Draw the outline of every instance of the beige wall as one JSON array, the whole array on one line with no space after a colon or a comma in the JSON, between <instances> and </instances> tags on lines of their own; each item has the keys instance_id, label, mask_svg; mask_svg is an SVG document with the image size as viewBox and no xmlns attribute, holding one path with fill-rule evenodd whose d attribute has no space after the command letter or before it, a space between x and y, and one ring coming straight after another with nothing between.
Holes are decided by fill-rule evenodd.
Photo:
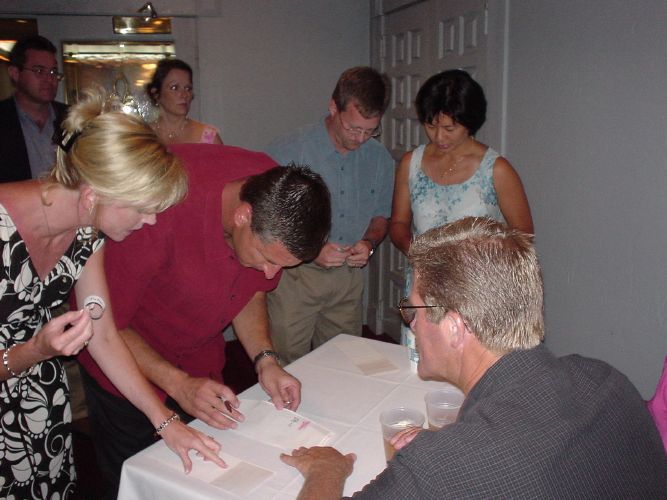
<instances>
[{"instance_id":1,"label":"beige wall","mask_svg":"<svg viewBox=\"0 0 667 500\"><path fill-rule=\"evenodd\" d=\"M667 3L663 0L619 0L555 1L511 0L509 30L507 155L521 173L531 203L544 274L546 294L547 345L558 354L575 352L606 360L626 374L646 398L653 394L667 348L667 193Z\"/></svg>"},{"instance_id":2,"label":"beige wall","mask_svg":"<svg viewBox=\"0 0 667 500\"><path fill-rule=\"evenodd\" d=\"M339 74L349 66L369 63L369 1L349 0L245 0L223 2L221 18L200 18L199 23L200 68L202 93L217 116L210 115L210 119L219 118L225 142L255 149L262 148L274 138L300 125L314 121L326 113L327 103ZM209 120L209 114L204 110L203 117Z\"/></svg>"},{"instance_id":3,"label":"beige wall","mask_svg":"<svg viewBox=\"0 0 667 500\"><path fill-rule=\"evenodd\" d=\"M174 32L177 54L199 70L195 85L196 97L191 115L220 127L225 143L259 150L274 138L298 126L315 120L325 113L327 103L338 75L349 66L369 63L369 0L200 0L196 2L162 0L154 3L159 15L175 15ZM116 14L132 14L143 3L125 0L57 1L24 0L20 2L0 0L0 16L29 15L38 17L40 33L49 38L58 46L62 40L119 39L112 32L111 15Z\"/></svg>"}]
</instances>

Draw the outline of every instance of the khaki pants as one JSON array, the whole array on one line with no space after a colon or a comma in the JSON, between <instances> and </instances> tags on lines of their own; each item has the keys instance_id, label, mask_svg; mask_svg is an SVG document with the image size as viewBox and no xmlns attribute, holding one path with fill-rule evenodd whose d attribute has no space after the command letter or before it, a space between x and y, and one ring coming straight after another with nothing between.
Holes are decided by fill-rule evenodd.
<instances>
[{"instance_id":1,"label":"khaki pants","mask_svg":"<svg viewBox=\"0 0 667 500\"><path fill-rule=\"evenodd\" d=\"M268 310L274 347L284 361L290 363L337 335L343 333L360 336L362 332L362 313L363 271L358 268L351 268L345 265L337 268L325 269L315 264L310 263L284 270L278 287L268 295Z\"/></svg>"}]
</instances>

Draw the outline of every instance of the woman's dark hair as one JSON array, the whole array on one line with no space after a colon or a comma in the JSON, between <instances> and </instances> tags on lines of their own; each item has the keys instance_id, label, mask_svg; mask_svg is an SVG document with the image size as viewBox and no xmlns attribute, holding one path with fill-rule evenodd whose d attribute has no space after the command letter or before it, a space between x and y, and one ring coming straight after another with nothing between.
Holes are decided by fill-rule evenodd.
<instances>
[{"instance_id":1,"label":"woman's dark hair","mask_svg":"<svg viewBox=\"0 0 667 500\"><path fill-rule=\"evenodd\" d=\"M417 94L415 104L419 120L421 124L431 123L441 114L449 116L453 121L466 127L470 135L474 135L485 122L487 104L482 87L465 71L461 70L448 70L432 76L422 85Z\"/></svg>"},{"instance_id":2,"label":"woman's dark hair","mask_svg":"<svg viewBox=\"0 0 667 500\"><path fill-rule=\"evenodd\" d=\"M146 93L153 104L156 105L162 85L168 74L171 70L176 69L186 71L189 75L191 81L192 81L193 75L192 68L185 62L179 59L163 59L158 64L151 80L145 87Z\"/></svg>"}]
</instances>

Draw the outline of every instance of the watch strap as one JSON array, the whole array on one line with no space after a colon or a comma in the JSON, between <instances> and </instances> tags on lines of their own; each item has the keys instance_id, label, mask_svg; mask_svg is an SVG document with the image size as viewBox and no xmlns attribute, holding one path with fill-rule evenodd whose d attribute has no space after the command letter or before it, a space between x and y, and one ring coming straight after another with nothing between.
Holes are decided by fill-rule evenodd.
<instances>
[{"instance_id":1,"label":"watch strap","mask_svg":"<svg viewBox=\"0 0 667 500\"><path fill-rule=\"evenodd\" d=\"M272 357L276 360L278 364L282 366L282 361L278 353L272 350L263 350L255 356L253 362L253 366L257 372L257 366L258 362L266 357Z\"/></svg>"},{"instance_id":2,"label":"watch strap","mask_svg":"<svg viewBox=\"0 0 667 500\"><path fill-rule=\"evenodd\" d=\"M369 253L369 257L370 257L374 254L377 249L377 245L375 241L369 238L364 238L361 240L369 242L371 245L371 249Z\"/></svg>"}]
</instances>

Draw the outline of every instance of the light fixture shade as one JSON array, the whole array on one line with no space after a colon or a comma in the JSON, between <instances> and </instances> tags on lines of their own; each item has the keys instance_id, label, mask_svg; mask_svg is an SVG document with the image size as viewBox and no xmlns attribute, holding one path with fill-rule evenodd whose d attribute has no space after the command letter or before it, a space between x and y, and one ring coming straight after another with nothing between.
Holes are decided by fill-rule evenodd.
<instances>
[{"instance_id":1,"label":"light fixture shade","mask_svg":"<svg viewBox=\"0 0 667 500\"><path fill-rule=\"evenodd\" d=\"M113 29L115 34L171 34L171 18L165 17L128 16L113 16Z\"/></svg>"}]
</instances>

